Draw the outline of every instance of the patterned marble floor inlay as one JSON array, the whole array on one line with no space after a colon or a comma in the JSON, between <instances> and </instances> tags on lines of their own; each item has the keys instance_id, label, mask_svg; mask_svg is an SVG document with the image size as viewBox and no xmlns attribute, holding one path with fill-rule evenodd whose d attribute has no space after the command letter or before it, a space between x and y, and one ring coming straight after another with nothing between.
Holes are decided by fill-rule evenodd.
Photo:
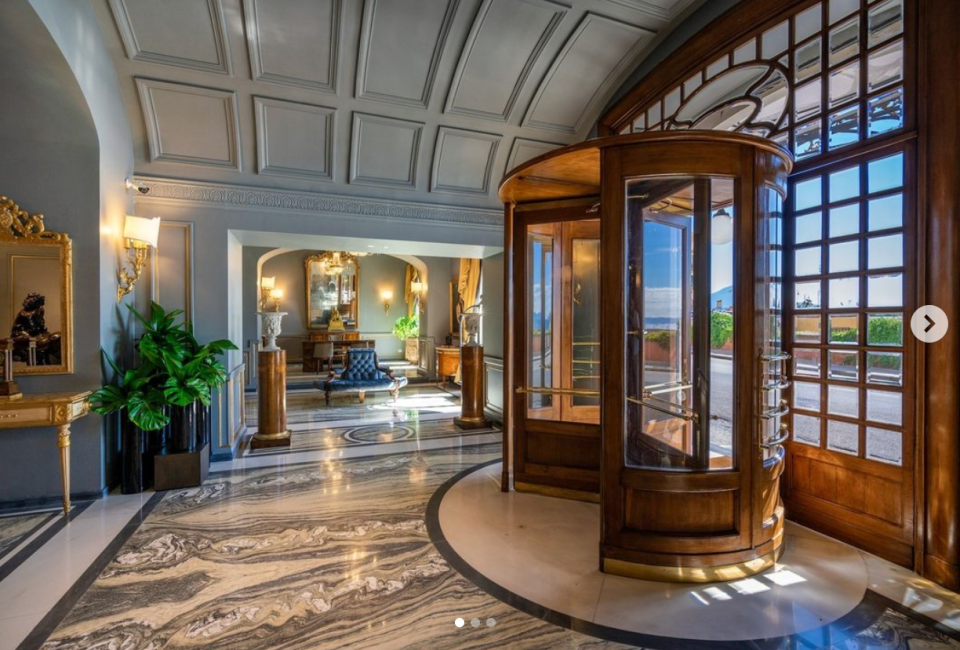
<instances>
[{"instance_id":1,"label":"patterned marble floor inlay","mask_svg":"<svg viewBox=\"0 0 960 650\"><path fill-rule=\"evenodd\" d=\"M738 648L815 648L928 650L960 647L949 630L870 590L844 624L809 630L800 635L735 643L668 638L652 635L614 634L543 607L532 609L511 593L498 592L458 559L445 539L433 537L440 499L453 483L471 469L498 460L500 445L491 444L346 460L337 460L215 473L199 488L168 492L125 539L120 540L91 568L91 581L72 591L30 637L45 650L277 649L292 650L335 649L578 649L644 647L668 650ZM740 602L750 618L769 615L755 600L745 596ZM698 625L697 610L691 610L690 626Z\"/></svg>"},{"instance_id":2,"label":"patterned marble floor inlay","mask_svg":"<svg viewBox=\"0 0 960 650\"><path fill-rule=\"evenodd\" d=\"M109 563L43 645L44 650L92 648L142 649L181 648L229 649L418 648L620 648L530 617L489 596L451 569L427 537L424 515L429 496L448 478L467 467L496 457L498 445L443 451L214 475L200 488L169 493ZM468 621L461 629L453 623L458 616ZM484 622L477 628L470 624L472 618Z\"/></svg>"},{"instance_id":3,"label":"patterned marble floor inlay","mask_svg":"<svg viewBox=\"0 0 960 650\"><path fill-rule=\"evenodd\" d=\"M413 419L407 421L360 425L347 427L300 430L292 431L290 448L270 448L255 450L246 447L243 456L259 456L328 450L348 446L352 447L376 445L406 441L420 442L428 440L461 437L466 445L491 433L499 434L501 430L495 426L472 430L462 430L454 424L453 419L434 420L430 419L418 420L414 414Z\"/></svg>"},{"instance_id":4,"label":"patterned marble floor inlay","mask_svg":"<svg viewBox=\"0 0 960 650\"><path fill-rule=\"evenodd\" d=\"M0 517L0 562L18 546L37 531L45 524L58 515L58 512L47 510L47 511L13 514Z\"/></svg>"},{"instance_id":5,"label":"patterned marble floor inlay","mask_svg":"<svg viewBox=\"0 0 960 650\"><path fill-rule=\"evenodd\" d=\"M399 399L395 400L387 393L371 393L361 405L355 395L336 395L330 405L326 405L322 391L314 389L299 391L289 391L287 395L287 424L293 430L310 428L319 425L328 426L367 422L398 422L421 419L427 415L453 417L460 413L460 398L457 393L432 385L408 387L401 391ZM254 429L257 421L257 395L248 395L246 399L246 421Z\"/></svg>"}]
</instances>

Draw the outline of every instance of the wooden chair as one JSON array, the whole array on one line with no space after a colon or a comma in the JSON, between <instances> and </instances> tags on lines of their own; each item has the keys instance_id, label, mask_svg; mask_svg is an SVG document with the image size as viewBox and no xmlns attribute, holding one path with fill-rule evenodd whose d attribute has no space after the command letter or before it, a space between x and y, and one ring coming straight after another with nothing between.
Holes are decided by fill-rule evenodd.
<instances>
[{"instance_id":1,"label":"wooden chair","mask_svg":"<svg viewBox=\"0 0 960 650\"><path fill-rule=\"evenodd\" d=\"M328 369L333 369L334 353L334 344L331 342L314 343L313 357L317 362L318 367L316 371L318 374L323 368L325 364Z\"/></svg>"}]
</instances>

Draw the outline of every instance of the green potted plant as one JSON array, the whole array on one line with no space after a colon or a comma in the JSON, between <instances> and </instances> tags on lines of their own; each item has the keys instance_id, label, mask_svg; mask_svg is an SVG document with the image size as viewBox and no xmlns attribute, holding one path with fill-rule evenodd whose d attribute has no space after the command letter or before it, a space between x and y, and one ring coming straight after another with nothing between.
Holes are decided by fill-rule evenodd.
<instances>
[{"instance_id":1,"label":"green potted plant","mask_svg":"<svg viewBox=\"0 0 960 650\"><path fill-rule=\"evenodd\" d=\"M157 368L157 386L163 393L171 418L166 447L172 452L190 452L208 443L211 422L210 407L212 400L211 391L220 388L226 381L226 369L217 357L226 351L238 349L233 343L224 339L201 345L193 333L192 326L184 320L182 310L167 311L154 301L146 318L129 306L144 330L138 348L143 361Z\"/></svg>"},{"instance_id":2,"label":"green potted plant","mask_svg":"<svg viewBox=\"0 0 960 650\"><path fill-rule=\"evenodd\" d=\"M211 418L212 392L225 384L227 379L227 371L218 356L229 350L238 350L237 346L227 339L217 340L201 345L193 335L192 328L188 328L187 345L187 353L180 359L170 359L169 363L174 363L173 372L168 369L168 378L165 393L174 404L189 394L196 393L195 407L196 411L195 444L197 448L201 448L209 442L211 435L212 416Z\"/></svg>"},{"instance_id":3,"label":"green potted plant","mask_svg":"<svg viewBox=\"0 0 960 650\"><path fill-rule=\"evenodd\" d=\"M395 322L392 332L397 338L405 342L405 351L404 358L409 362L413 364L419 364L419 349L418 340L420 331L419 326L419 319L418 315L414 315L400 318Z\"/></svg>"},{"instance_id":4,"label":"green potted plant","mask_svg":"<svg viewBox=\"0 0 960 650\"><path fill-rule=\"evenodd\" d=\"M162 430L170 419L164 411L164 396L157 386L156 368L148 364L142 364L138 367L122 371L107 353L101 349L102 356L113 371L113 383L108 383L93 393L90 399L91 409L101 415L121 414L121 491L125 494L142 492L148 485L149 461L152 457L145 439L149 432Z\"/></svg>"}]
</instances>

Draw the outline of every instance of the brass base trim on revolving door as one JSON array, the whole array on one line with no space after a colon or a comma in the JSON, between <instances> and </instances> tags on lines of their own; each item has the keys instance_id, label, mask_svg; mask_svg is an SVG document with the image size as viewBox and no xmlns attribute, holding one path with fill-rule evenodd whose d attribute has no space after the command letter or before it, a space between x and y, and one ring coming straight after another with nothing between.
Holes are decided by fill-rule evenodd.
<instances>
[{"instance_id":1,"label":"brass base trim on revolving door","mask_svg":"<svg viewBox=\"0 0 960 650\"><path fill-rule=\"evenodd\" d=\"M603 558L603 572L636 579L662 582L683 583L702 583L725 582L741 579L759 574L773 567L782 555L785 545L781 536L780 544L773 550L757 558L748 561L711 567L674 567L644 564L608 558Z\"/></svg>"},{"instance_id":2,"label":"brass base trim on revolving door","mask_svg":"<svg viewBox=\"0 0 960 650\"><path fill-rule=\"evenodd\" d=\"M599 493L535 484L519 481L514 481L514 487L515 491L519 492L536 494L544 496L595 503L600 503L600 498Z\"/></svg>"}]
</instances>

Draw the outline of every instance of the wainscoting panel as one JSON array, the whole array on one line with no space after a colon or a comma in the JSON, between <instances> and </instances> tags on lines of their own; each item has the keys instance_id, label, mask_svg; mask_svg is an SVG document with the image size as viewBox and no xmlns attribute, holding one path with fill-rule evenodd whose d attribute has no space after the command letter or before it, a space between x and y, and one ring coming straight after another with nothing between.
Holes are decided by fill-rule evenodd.
<instances>
[{"instance_id":1,"label":"wainscoting panel","mask_svg":"<svg viewBox=\"0 0 960 650\"><path fill-rule=\"evenodd\" d=\"M244 403L244 383L245 365L241 363L229 372L225 390L225 399L221 398L220 403L221 410L225 407L224 417L219 418L221 424L217 436L221 453L231 451L238 439L242 436L246 429L246 421Z\"/></svg>"},{"instance_id":2,"label":"wainscoting panel","mask_svg":"<svg viewBox=\"0 0 960 650\"><path fill-rule=\"evenodd\" d=\"M167 310L182 309L188 321L192 321L194 313L194 234L193 223L163 220L160 227L158 247L151 252L152 260L150 294L152 300L160 304Z\"/></svg>"},{"instance_id":3,"label":"wainscoting panel","mask_svg":"<svg viewBox=\"0 0 960 650\"><path fill-rule=\"evenodd\" d=\"M503 365L503 359L495 357L485 357L484 361L485 365L485 370L484 374L485 382L485 410L489 417L502 421L503 415L503 384L504 380Z\"/></svg>"}]
</instances>

